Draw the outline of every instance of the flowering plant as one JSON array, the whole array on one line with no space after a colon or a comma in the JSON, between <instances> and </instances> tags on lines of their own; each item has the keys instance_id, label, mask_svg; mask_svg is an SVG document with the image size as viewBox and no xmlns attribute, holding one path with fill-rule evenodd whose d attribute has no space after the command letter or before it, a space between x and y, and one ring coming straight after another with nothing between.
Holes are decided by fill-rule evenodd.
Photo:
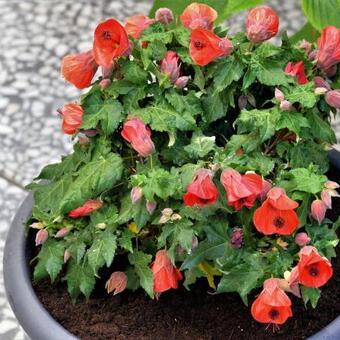
<instances>
[{"instance_id":1,"label":"flowering plant","mask_svg":"<svg viewBox=\"0 0 340 340\"><path fill-rule=\"evenodd\" d=\"M63 77L79 89L91 87L77 103L68 103L60 111L63 131L75 138L74 151L59 163L46 166L30 187L34 192L34 203L30 227L36 229L36 245L40 247L34 270L34 280L64 278L73 301L82 293L89 298L98 277L105 279L107 292L117 294L127 289L142 287L151 298L183 284L188 289L198 278L206 277L209 285L216 293L238 292L247 305L249 292L263 286L263 290L252 303L251 313L258 322L282 324L292 315L290 293L315 306L320 295L320 289L332 276L331 258L335 256L338 223L325 218L326 210L332 208L332 198L339 196L336 189L340 186L326 177L328 166L327 150L336 140L330 125L331 116L340 106L339 73L337 67L340 61L340 30L332 26L325 27L317 44L293 45L284 33L280 47L266 41L278 34L279 19L275 11L267 7L253 8L248 15L246 32L230 37L224 28L214 26L217 12L208 5L193 3L177 19L168 8L160 8L153 19L143 16L130 17L124 26L112 18L100 24L95 30L92 50L64 57L61 68ZM105 276L104 266L112 269L111 275ZM93 79L99 67L102 73L97 80Z\"/></svg>"}]
</instances>

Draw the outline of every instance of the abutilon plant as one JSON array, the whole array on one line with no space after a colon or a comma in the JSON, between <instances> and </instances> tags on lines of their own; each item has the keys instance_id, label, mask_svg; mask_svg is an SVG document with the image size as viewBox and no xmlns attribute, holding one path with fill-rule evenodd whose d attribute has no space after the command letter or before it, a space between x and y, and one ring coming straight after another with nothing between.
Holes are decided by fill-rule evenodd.
<instances>
[{"instance_id":1,"label":"abutilon plant","mask_svg":"<svg viewBox=\"0 0 340 340\"><path fill-rule=\"evenodd\" d=\"M278 34L279 17L270 7L258 7L249 12L245 31L233 37L216 24L218 13L206 4L192 3L177 17L167 8L158 9L155 18L140 15L129 18L123 24L110 17L95 28L92 50L64 56L61 67L62 76L75 87L87 90L76 103L67 103L59 110L63 132L73 138L74 150L59 163L47 165L30 187L34 192L34 205L28 225L34 234L38 255L34 260L34 280L38 281L51 274L52 282L58 276L65 281L73 301L81 294L89 297L98 279L106 280L106 292L116 294L140 287L152 298L160 298L169 290L195 283L198 278L205 277L209 287L217 293L238 292L245 303L250 292L260 293L251 304L250 311L255 320L278 327L293 315L290 293L315 304L321 287L333 277L332 261L338 240L335 230L337 224L326 215L339 195L337 183L327 178L328 166L327 150L337 141L329 123L339 106L340 29L330 26L325 28L317 44L306 42L294 44L285 35L281 47L267 41Z\"/></svg>"}]
</instances>

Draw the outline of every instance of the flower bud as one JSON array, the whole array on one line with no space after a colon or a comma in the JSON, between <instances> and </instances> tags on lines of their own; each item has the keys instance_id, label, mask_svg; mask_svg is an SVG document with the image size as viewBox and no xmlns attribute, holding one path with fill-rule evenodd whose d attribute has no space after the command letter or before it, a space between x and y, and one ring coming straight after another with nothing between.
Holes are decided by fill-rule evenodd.
<instances>
[{"instance_id":1,"label":"flower bud","mask_svg":"<svg viewBox=\"0 0 340 340\"><path fill-rule=\"evenodd\" d=\"M314 61L316 58L318 51L319 50L314 50L310 52L308 56L308 58L310 61Z\"/></svg>"},{"instance_id":2,"label":"flower bud","mask_svg":"<svg viewBox=\"0 0 340 340\"><path fill-rule=\"evenodd\" d=\"M162 215L164 215L169 217L173 214L173 210L170 208L166 208L162 210Z\"/></svg>"},{"instance_id":3,"label":"flower bud","mask_svg":"<svg viewBox=\"0 0 340 340\"><path fill-rule=\"evenodd\" d=\"M297 233L295 237L295 242L298 246L302 247L310 243L311 239L308 235L308 234L304 232L299 232L301 233Z\"/></svg>"},{"instance_id":4,"label":"flower bud","mask_svg":"<svg viewBox=\"0 0 340 340\"><path fill-rule=\"evenodd\" d=\"M31 228L36 229L43 229L44 227L44 225L40 222L34 222L36 223L32 223L30 226Z\"/></svg>"},{"instance_id":5,"label":"flower bud","mask_svg":"<svg viewBox=\"0 0 340 340\"><path fill-rule=\"evenodd\" d=\"M138 203L141 199L143 194L142 189L143 188L137 187L133 187L130 194L131 199L132 203L133 204L134 204Z\"/></svg>"},{"instance_id":6,"label":"flower bud","mask_svg":"<svg viewBox=\"0 0 340 340\"><path fill-rule=\"evenodd\" d=\"M96 129L89 129L85 130L82 130L82 133L86 135L88 137L93 137L97 135L98 134L98 130Z\"/></svg>"},{"instance_id":7,"label":"flower bud","mask_svg":"<svg viewBox=\"0 0 340 340\"><path fill-rule=\"evenodd\" d=\"M107 224L105 223L99 223L94 226L98 229L104 230L106 228Z\"/></svg>"},{"instance_id":8,"label":"flower bud","mask_svg":"<svg viewBox=\"0 0 340 340\"><path fill-rule=\"evenodd\" d=\"M315 91L314 91L316 95L323 95L328 92L328 89L324 87L319 87L315 88Z\"/></svg>"},{"instance_id":9,"label":"flower bud","mask_svg":"<svg viewBox=\"0 0 340 340\"><path fill-rule=\"evenodd\" d=\"M80 132L79 134L78 132L78 140L80 145L88 145L90 142L89 136L88 138L84 133Z\"/></svg>"},{"instance_id":10,"label":"flower bud","mask_svg":"<svg viewBox=\"0 0 340 340\"><path fill-rule=\"evenodd\" d=\"M197 248L199 241L198 243L198 239L197 236L193 236L192 240L191 247L188 251L188 255L191 255L192 251L196 248Z\"/></svg>"},{"instance_id":11,"label":"flower bud","mask_svg":"<svg viewBox=\"0 0 340 340\"><path fill-rule=\"evenodd\" d=\"M313 78L313 80L315 87L320 87L328 89L326 90L331 90L331 88L328 82L323 78L319 76L317 76Z\"/></svg>"},{"instance_id":12,"label":"flower bud","mask_svg":"<svg viewBox=\"0 0 340 340\"><path fill-rule=\"evenodd\" d=\"M71 257L71 253L66 249L64 252L64 263L66 263L69 259Z\"/></svg>"},{"instance_id":13,"label":"flower bud","mask_svg":"<svg viewBox=\"0 0 340 340\"><path fill-rule=\"evenodd\" d=\"M189 76L182 76L180 77L176 80L174 84L177 88L181 89L185 88L188 83L188 82L190 78Z\"/></svg>"},{"instance_id":14,"label":"flower bud","mask_svg":"<svg viewBox=\"0 0 340 340\"><path fill-rule=\"evenodd\" d=\"M248 97L245 95L241 95L238 99L238 106L240 110L241 110L245 109L248 103Z\"/></svg>"},{"instance_id":15,"label":"flower bud","mask_svg":"<svg viewBox=\"0 0 340 340\"><path fill-rule=\"evenodd\" d=\"M275 88L275 99L279 101L280 102L284 101L285 97L282 91L277 88Z\"/></svg>"},{"instance_id":16,"label":"flower bud","mask_svg":"<svg viewBox=\"0 0 340 340\"><path fill-rule=\"evenodd\" d=\"M103 90L109 87L111 83L111 80L109 79L102 79L99 83L99 88L100 86L101 90Z\"/></svg>"},{"instance_id":17,"label":"flower bud","mask_svg":"<svg viewBox=\"0 0 340 340\"><path fill-rule=\"evenodd\" d=\"M35 244L36 246L41 245L47 240L49 235L47 230L45 229L41 229L37 232L35 240Z\"/></svg>"},{"instance_id":18,"label":"flower bud","mask_svg":"<svg viewBox=\"0 0 340 340\"><path fill-rule=\"evenodd\" d=\"M179 59L179 58L176 52L169 50L166 55L163 59L161 63L160 69L161 73L162 73L168 76L171 82L171 83L176 84L174 83L178 80L180 73L180 66L178 65Z\"/></svg>"},{"instance_id":19,"label":"flower bud","mask_svg":"<svg viewBox=\"0 0 340 340\"><path fill-rule=\"evenodd\" d=\"M112 65L108 67L106 67L102 66L102 74L103 78L109 78L112 74L115 67L115 63L112 63Z\"/></svg>"},{"instance_id":20,"label":"flower bud","mask_svg":"<svg viewBox=\"0 0 340 340\"><path fill-rule=\"evenodd\" d=\"M303 49L306 54L307 54L308 56L311 51L311 43L305 40L302 40L299 45L299 48Z\"/></svg>"},{"instance_id":21,"label":"flower bud","mask_svg":"<svg viewBox=\"0 0 340 340\"><path fill-rule=\"evenodd\" d=\"M317 199L312 202L311 209L311 216L318 222L319 226L323 220L324 220L326 212L327 207L326 206L322 200Z\"/></svg>"},{"instance_id":22,"label":"flower bud","mask_svg":"<svg viewBox=\"0 0 340 340\"><path fill-rule=\"evenodd\" d=\"M250 93L248 93L248 96L247 94L249 104L253 106L254 107L256 107L256 100L254 95Z\"/></svg>"},{"instance_id":23,"label":"flower bud","mask_svg":"<svg viewBox=\"0 0 340 340\"><path fill-rule=\"evenodd\" d=\"M331 209L332 207L332 196L330 194L328 189L323 189L321 193L321 199L324 204L325 204L328 209Z\"/></svg>"},{"instance_id":24,"label":"flower bud","mask_svg":"<svg viewBox=\"0 0 340 340\"><path fill-rule=\"evenodd\" d=\"M157 203L148 201L146 203L146 208L149 214L152 215L154 212L157 206Z\"/></svg>"},{"instance_id":25,"label":"flower bud","mask_svg":"<svg viewBox=\"0 0 340 340\"><path fill-rule=\"evenodd\" d=\"M117 271L117 272L112 273L108 281L106 282L105 287L109 295L112 291L113 292L115 293L112 295L116 295L124 291L126 287L127 283L127 277L125 273Z\"/></svg>"},{"instance_id":26,"label":"flower bud","mask_svg":"<svg viewBox=\"0 0 340 340\"><path fill-rule=\"evenodd\" d=\"M325 71L325 72L327 76L327 77L331 78L335 76L337 72L337 65L334 65L332 66L326 70Z\"/></svg>"},{"instance_id":27,"label":"flower bud","mask_svg":"<svg viewBox=\"0 0 340 340\"><path fill-rule=\"evenodd\" d=\"M340 91L339 89L337 90L332 90L327 93L325 99L328 105L329 105L334 108L339 109L340 109Z\"/></svg>"},{"instance_id":28,"label":"flower bud","mask_svg":"<svg viewBox=\"0 0 340 340\"><path fill-rule=\"evenodd\" d=\"M160 8L156 11L155 16L156 21L163 23L165 25L167 25L174 20L174 16L172 11L168 8Z\"/></svg>"},{"instance_id":29,"label":"flower bud","mask_svg":"<svg viewBox=\"0 0 340 340\"><path fill-rule=\"evenodd\" d=\"M66 227L65 227L61 229L56 233L55 238L62 238L66 236L70 231L70 229Z\"/></svg>"},{"instance_id":30,"label":"flower bud","mask_svg":"<svg viewBox=\"0 0 340 340\"><path fill-rule=\"evenodd\" d=\"M129 44L127 48L123 54L122 55L126 57L130 56L132 52L133 48L133 44L129 39Z\"/></svg>"},{"instance_id":31,"label":"flower bud","mask_svg":"<svg viewBox=\"0 0 340 340\"><path fill-rule=\"evenodd\" d=\"M337 182L331 181L330 182L329 180L325 182L324 187L328 189L336 189L340 188L340 186Z\"/></svg>"},{"instance_id":32,"label":"flower bud","mask_svg":"<svg viewBox=\"0 0 340 340\"><path fill-rule=\"evenodd\" d=\"M280 104L280 109L284 111L291 111L292 109L292 105L289 101L285 100L283 100Z\"/></svg>"},{"instance_id":33,"label":"flower bud","mask_svg":"<svg viewBox=\"0 0 340 340\"><path fill-rule=\"evenodd\" d=\"M238 249L242 247L243 243L243 232L242 228L234 228L232 232L231 240L230 242L232 247L236 249Z\"/></svg>"},{"instance_id":34,"label":"flower bud","mask_svg":"<svg viewBox=\"0 0 340 340\"><path fill-rule=\"evenodd\" d=\"M182 218L179 214L175 213L171 216L171 220L174 221L182 219Z\"/></svg>"}]
</instances>

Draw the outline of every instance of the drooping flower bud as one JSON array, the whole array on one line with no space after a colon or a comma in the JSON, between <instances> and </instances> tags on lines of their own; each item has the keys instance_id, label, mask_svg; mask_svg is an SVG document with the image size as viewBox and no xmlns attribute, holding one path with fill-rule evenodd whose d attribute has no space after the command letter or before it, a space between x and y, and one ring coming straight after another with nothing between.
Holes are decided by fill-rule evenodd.
<instances>
[{"instance_id":1,"label":"drooping flower bud","mask_svg":"<svg viewBox=\"0 0 340 340\"><path fill-rule=\"evenodd\" d=\"M308 56L308 58L310 61L314 61L316 58L318 51L319 50L314 50L310 52Z\"/></svg>"},{"instance_id":2,"label":"drooping flower bud","mask_svg":"<svg viewBox=\"0 0 340 340\"><path fill-rule=\"evenodd\" d=\"M160 70L162 73L167 75L172 83L174 84L178 79L180 74L180 66L178 65L179 59L179 58L176 52L169 50L166 55L163 59L161 63Z\"/></svg>"},{"instance_id":3,"label":"drooping flower bud","mask_svg":"<svg viewBox=\"0 0 340 340\"><path fill-rule=\"evenodd\" d=\"M109 79L102 79L99 83L99 88L100 86L101 90L103 90L109 87L111 83L111 80Z\"/></svg>"},{"instance_id":4,"label":"drooping flower bud","mask_svg":"<svg viewBox=\"0 0 340 340\"><path fill-rule=\"evenodd\" d=\"M88 137L93 137L97 135L98 134L98 130L96 129L89 129L85 130L82 130L82 133L86 135Z\"/></svg>"},{"instance_id":5,"label":"drooping flower bud","mask_svg":"<svg viewBox=\"0 0 340 340\"><path fill-rule=\"evenodd\" d=\"M289 101L285 100L283 100L280 104L280 109L284 111L291 111L293 107L291 103Z\"/></svg>"},{"instance_id":6,"label":"drooping flower bud","mask_svg":"<svg viewBox=\"0 0 340 340\"><path fill-rule=\"evenodd\" d=\"M242 247L243 243L243 229L241 228L234 228L232 234L230 243L233 248L238 249Z\"/></svg>"},{"instance_id":7,"label":"drooping flower bud","mask_svg":"<svg viewBox=\"0 0 340 340\"><path fill-rule=\"evenodd\" d=\"M131 40L129 40L128 46L124 53L123 52L123 56L127 57L130 56L133 50L133 44Z\"/></svg>"},{"instance_id":8,"label":"drooping flower bud","mask_svg":"<svg viewBox=\"0 0 340 340\"><path fill-rule=\"evenodd\" d=\"M109 295L112 291L113 292L115 293L112 295L116 295L124 291L126 287L127 283L127 277L125 273L123 272L118 271L113 273L112 273L105 285L105 287Z\"/></svg>"},{"instance_id":9,"label":"drooping flower bud","mask_svg":"<svg viewBox=\"0 0 340 340\"><path fill-rule=\"evenodd\" d=\"M174 16L172 11L168 8L160 8L156 11L155 16L156 21L163 23L165 25L167 25L174 20Z\"/></svg>"},{"instance_id":10,"label":"drooping flower bud","mask_svg":"<svg viewBox=\"0 0 340 340\"><path fill-rule=\"evenodd\" d=\"M248 103L248 97L245 95L241 95L238 99L238 106L240 110L242 110L246 108Z\"/></svg>"},{"instance_id":11,"label":"drooping flower bud","mask_svg":"<svg viewBox=\"0 0 340 340\"><path fill-rule=\"evenodd\" d=\"M152 215L154 212L157 206L157 203L148 201L146 203L146 208L149 214Z\"/></svg>"},{"instance_id":12,"label":"drooping flower bud","mask_svg":"<svg viewBox=\"0 0 340 340\"><path fill-rule=\"evenodd\" d=\"M45 242L47 241L49 235L47 230L45 229L41 229L37 232L35 240L35 244L36 246L41 245Z\"/></svg>"},{"instance_id":13,"label":"drooping flower bud","mask_svg":"<svg viewBox=\"0 0 340 340\"><path fill-rule=\"evenodd\" d=\"M323 220L324 220L327 208L325 204L322 200L317 199L313 201L311 205L311 216L318 222L319 226Z\"/></svg>"},{"instance_id":14,"label":"drooping flower bud","mask_svg":"<svg viewBox=\"0 0 340 340\"><path fill-rule=\"evenodd\" d=\"M254 107L256 107L256 100L254 95L250 93L247 94L249 104L253 106Z\"/></svg>"},{"instance_id":15,"label":"drooping flower bud","mask_svg":"<svg viewBox=\"0 0 340 340\"><path fill-rule=\"evenodd\" d=\"M316 87L314 91L316 95L320 95L318 96L326 94L328 92L327 88L323 87Z\"/></svg>"},{"instance_id":16,"label":"drooping flower bud","mask_svg":"<svg viewBox=\"0 0 340 340\"><path fill-rule=\"evenodd\" d=\"M326 88L327 90L331 90L331 88L328 82L323 78L319 76L317 76L313 78L313 81L316 88L322 87L320 88Z\"/></svg>"},{"instance_id":17,"label":"drooping flower bud","mask_svg":"<svg viewBox=\"0 0 340 340\"><path fill-rule=\"evenodd\" d=\"M332 66L326 70L325 71L327 77L330 78L334 77L336 75L337 71L337 65L334 65Z\"/></svg>"},{"instance_id":18,"label":"drooping flower bud","mask_svg":"<svg viewBox=\"0 0 340 340\"><path fill-rule=\"evenodd\" d=\"M327 103L327 104L334 108L339 109L340 109L340 89L336 89L338 90L332 90L327 93L325 99Z\"/></svg>"},{"instance_id":19,"label":"drooping flower bud","mask_svg":"<svg viewBox=\"0 0 340 340\"><path fill-rule=\"evenodd\" d=\"M130 194L131 200L133 205L134 204L135 204L139 202L142 197L143 194L142 189L143 188L137 187L133 187Z\"/></svg>"},{"instance_id":20,"label":"drooping flower bud","mask_svg":"<svg viewBox=\"0 0 340 340\"><path fill-rule=\"evenodd\" d=\"M304 232L299 232L301 233L297 233L295 237L295 242L298 246L302 247L310 243L311 239L308 235L308 234Z\"/></svg>"},{"instance_id":21,"label":"drooping flower bud","mask_svg":"<svg viewBox=\"0 0 340 340\"><path fill-rule=\"evenodd\" d=\"M277 88L275 88L275 99L279 101L280 102L284 101L285 99L285 97L282 91Z\"/></svg>"},{"instance_id":22,"label":"drooping flower bud","mask_svg":"<svg viewBox=\"0 0 340 340\"><path fill-rule=\"evenodd\" d=\"M185 88L188 83L188 82L190 78L189 76L182 76L178 78L174 84L177 88L181 89Z\"/></svg>"},{"instance_id":23,"label":"drooping flower bud","mask_svg":"<svg viewBox=\"0 0 340 340\"><path fill-rule=\"evenodd\" d=\"M162 214L159 221L159 224L164 224L168 222L170 220L173 213L173 210L170 208L166 208L162 210Z\"/></svg>"},{"instance_id":24,"label":"drooping flower bud","mask_svg":"<svg viewBox=\"0 0 340 340\"><path fill-rule=\"evenodd\" d=\"M64 252L64 263L66 263L69 259L71 257L71 253L66 249Z\"/></svg>"},{"instance_id":25,"label":"drooping flower bud","mask_svg":"<svg viewBox=\"0 0 340 340\"><path fill-rule=\"evenodd\" d=\"M321 195L321 199L324 203L328 209L332 209L332 197L340 197L340 194L334 189L328 189L326 188L322 190Z\"/></svg>"},{"instance_id":26,"label":"drooping flower bud","mask_svg":"<svg viewBox=\"0 0 340 340\"><path fill-rule=\"evenodd\" d=\"M36 229L43 229L44 227L44 225L40 222L34 222L36 223L32 223L30 226L31 228Z\"/></svg>"},{"instance_id":27,"label":"drooping flower bud","mask_svg":"<svg viewBox=\"0 0 340 340\"><path fill-rule=\"evenodd\" d=\"M155 21L154 19L150 19L149 17L141 15L137 15L128 18L125 24L125 29L128 35L133 37L135 39L139 39L144 30L154 23Z\"/></svg>"},{"instance_id":28,"label":"drooping flower bud","mask_svg":"<svg viewBox=\"0 0 340 340\"><path fill-rule=\"evenodd\" d=\"M336 189L340 188L340 186L337 182L331 181L330 182L329 180L325 182L324 187L328 189Z\"/></svg>"},{"instance_id":29,"label":"drooping flower bud","mask_svg":"<svg viewBox=\"0 0 340 340\"><path fill-rule=\"evenodd\" d=\"M302 40L299 45L299 48L303 49L306 54L306 55L310 55L309 54L311 51L311 43L305 40Z\"/></svg>"},{"instance_id":30,"label":"drooping flower bud","mask_svg":"<svg viewBox=\"0 0 340 340\"><path fill-rule=\"evenodd\" d=\"M171 216L171 220L174 221L182 219L182 218L179 214L175 213L172 215Z\"/></svg>"},{"instance_id":31,"label":"drooping flower bud","mask_svg":"<svg viewBox=\"0 0 340 340\"><path fill-rule=\"evenodd\" d=\"M81 125L84 112L84 111L81 105L74 103L70 103L68 104L67 104L59 111L62 115L63 122L62 123L62 129L64 133L70 135L74 134Z\"/></svg>"},{"instance_id":32,"label":"drooping flower bud","mask_svg":"<svg viewBox=\"0 0 340 340\"><path fill-rule=\"evenodd\" d=\"M55 238L62 238L66 236L70 231L71 230L67 227L64 227L58 231L55 236Z\"/></svg>"}]
</instances>

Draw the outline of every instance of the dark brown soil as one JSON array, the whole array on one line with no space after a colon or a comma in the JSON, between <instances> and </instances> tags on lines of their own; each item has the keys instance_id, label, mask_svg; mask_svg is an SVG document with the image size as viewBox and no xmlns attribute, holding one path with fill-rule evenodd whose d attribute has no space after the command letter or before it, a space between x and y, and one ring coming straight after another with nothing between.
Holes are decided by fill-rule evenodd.
<instances>
[{"instance_id":1,"label":"dark brown soil","mask_svg":"<svg viewBox=\"0 0 340 340\"><path fill-rule=\"evenodd\" d=\"M149 299L141 290L135 293L125 293L115 296L105 294L103 283L99 284L91 300L80 299L76 304L72 305L65 286L60 283L52 287L49 282L44 282L34 287L40 300L53 317L68 330L82 339L181 339L250 339L254 340L275 339L303 339L315 333L327 325L340 314L340 251L339 246L337 250L338 257L332 261L335 275L322 289L322 295L317 307L314 311L310 306L306 310L301 299L292 298L294 315L274 335L270 328L253 320L250 313L250 308L244 305L238 295L232 294L210 295L205 281L200 282L188 293L183 287L175 291L170 291L162 295L158 301ZM334 200L333 219L340 210L340 199Z\"/></svg>"}]
</instances>

